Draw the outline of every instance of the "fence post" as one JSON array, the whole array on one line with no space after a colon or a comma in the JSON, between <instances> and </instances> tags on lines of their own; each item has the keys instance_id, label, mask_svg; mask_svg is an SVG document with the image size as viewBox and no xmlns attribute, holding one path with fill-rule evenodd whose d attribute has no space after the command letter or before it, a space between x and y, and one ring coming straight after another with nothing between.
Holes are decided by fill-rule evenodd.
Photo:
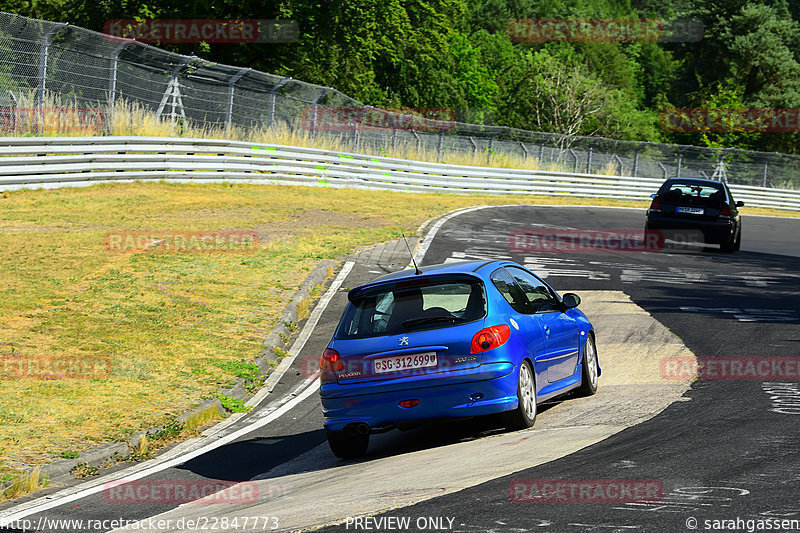
<instances>
[{"instance_id":1,"label":"fence post","mask_svg":"<svg viewBox=\"0 0 800 533\"><path fill-rule=\"evenodd\" d=\"M358 125L362 118L373 106L367 105L362 108L357 114L356 112L355 120L353 126L353 138L352 138L354 149L357 149L359 145L360 136L359 134Z\"/></svg>"},{"instance_id":2,"label":"fence post","mask_svg":"<svg viewBox=\"0 0 800 533\"><path fill-rule=\"evenodd\" d=\"M118 45L114 50L112 55L109 80L108 98L109 120L108 118L109 127L109 131L113 136L114 130L114 125L113 118L115 106L118 63L119 57L130 42L125 42Z\"/></svg>"},{"instance_id":3,"label":"fence post","mask_svg":"<svg viewBox=\"0 0 800 533\"><path fill-rule=\"evenodd\" d=\"M651 142L647 141L639 145L636 149L634 153L633 177L638 177L639 163L639 159L640 151L647 145Z\"/></svg>"},{"instance_id":4,"label":"fence post","mask_svg":"<svg viewBox=\"0 0 800 533\"><path fill-rule=\"evenodd\" d=\"M771 153L773 154L768 154L765 159L762 180L762 187L767 187L768 167L769 159L774 156L779 156L780 154L776 152Z\"/></svg>"},{"instance_id":5,"label":"fence post","mask_svg":"<svg viewBox=\"0 0 800 533\"><path fill-rule=\"evenodd\" d=\"M43 38L40 47L39 69L38 76L38 82L36 98L36 105L39 109L40 121L39 125L40 131L43 126L44 118L43 102L46 89L47 61L49 53L49 49L51 38L59 31L68 25L65 23L58 23L49 29Z\"/></svg>"},{"instance_id":6,"label":"fence post","mask_svg":"<svg viewBox=\"0 0 800 533\"><path fill-rule=\"evenodd\" d=\"M318 95L314 99L312 102L312 135L316 135L317 128L318 122L318 103L332 88L328 87L324 87Z\"/></svg>"},{"instance_id":7,"label":"fence post","mask_svg":"<svg viewBox=\"0 0 800 533\"><path fill-rule=\"evenodd\" d=\"M677 170L676 177L681 177L682 163L682 158L683 154L688 148L688 147L679 148L676 161Z\"/></svg>"},{"instance_id":8,"label":"fence post","mask_svg":"<svg viewBox=\"0 0 800 533\"><path fill-rule=\"evenodd\" d=\"M591 166L593 151L593 146L599 139L600 138L595 138L594 140L589 143L587 157L586 173L591 175Z\"/></svg>"},{"instance_id":9,"label":"fence post","mask_svg":"<svg viewBox=\"0 0 800 533\"><path fill-rule=\"evenodd\" d=\"M524 142L519 142L520 146L524 154L524 161L527 162L529 158L529 153L526 147Z\"/></svg>"},{"instance_id":10,"label":"fence post","mask_svg":"<svg viewBox=\"0 0 800 533\"><path fill-rule=\"evenodd\" d=\"M665 166L660 162L657 162L657 165L661 168L663 175L662 174L662 179L666 180L667 174L667 170Z\"/></svg>"},{"instance_id":11,"label":"fence post","mask_svg":"<svg viewBox=\"0 0 800 533\"><path fill-rule=\"evenodd\" d=\"M578 171L578 157L576 153L572 148L568 148L567 151L573 158L574 163L573 172L573 173L577 173Z\"/></svg>"},{"instance_id":12,"label":"fence post","mask_svg":"<svg viewBox=\"0 0 800 533\"><path fill-rule=\"evenodd\" d=\"M276 101L277 91L284 85L293 79L290 76L289 78L282 78L280 82L272 87L269 94L270 96L269 110L268 121L268 128L272 127L274 123L275 112L276 108Z\"/></svg>"},{"instance_id":13,"label":"fence post","mask_svg":"<svg viewBox=\"0 0 800 533\"><path fill-rule=\"evenodd\" d=\"M234 84L246 73L251 69L249 68L242 68L235 74L231 78L228 83L228 98L225 121L226 125L226 131L229 131L231 127L233 110L234 96Z\"/></svg>"},{"instance_id":14,"label":"fence post","mask_svg":"<svg viewBox=\"0 0 800 533\"><path fill-rule=\"evenodd\" d=\"M556 133L550 133L545 136L545 138L543 142L539 144L539 158L540 166L543 162L543 152L544 146L550 139ZM552 162L552 157L551 160Z\"/></svg>"},{"instance_id":15,"label":"fence post","mask_svg":"<svg viewBox=\"0 0 800 533\"><path fill-rule=\"evenodd\" d=\"M14 94L12 90L5 90L14 105L14 110L10 114L9 120L11 123L11 130L15 132L17 131L17 127L19 112L19 105L17 99Z\"/></svg>"},{"instance_id":16,"label":"fence post","mask_svg":"<svg viewBox=\"0 0 800 533\"><path fill-rule=\"evenodd\" d=\"M192 57L185 57L181 63L175 66L170 74L170 80L163 95L156 113L154 124L157 124L161 116L169 98L172 97L170 117L174 120L176 113L175 114L176 103L180 108L181 114L185 121L185 114L183 109L183 105L179 87L178 77L182 69L191 61Z\"/></svg>"},{"instance_id":17,"label":"fence post","mask_svg":"<svg viewBox=\"0 0 800 533\"><path fill-rule=\"evenodd\" d=\"M614 154L613 158L614 160L615 158L619 165L619 176L622 177L623 175L623 169L624 169L622 160L621 159L617 154Z\"/></svg>"},{"instance_id":18,"label":"fence post","mask_svg":"<svg viewBox=\"0 0 800 533\"><path fill-rule=\"evenodd\" d=\"M414 136L417 142L417 150L418 152L421 151L421 140L419 136L413 128L409 130L411 131L411 132Z\"/></svg>"}]
</instances>

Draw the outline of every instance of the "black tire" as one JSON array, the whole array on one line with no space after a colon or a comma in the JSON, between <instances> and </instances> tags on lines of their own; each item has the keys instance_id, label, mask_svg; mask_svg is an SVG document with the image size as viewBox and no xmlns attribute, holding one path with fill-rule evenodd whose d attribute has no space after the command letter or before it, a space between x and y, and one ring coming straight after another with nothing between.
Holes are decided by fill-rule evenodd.
<instances>
[{"instance_id":1,"label":"black tire","mask_svg":"<svg viewBox=\"0 0 800 533\"><path fill-rule=\"evenodd\" d=\"M369 442L369 434L365 435L357 434L353 435L343 432L327 432L327 437L330 448L334 455L343 459L352 459L361 457L366 453Z\"/></svg>"},{"instance_id":2,"label":"black tire","mask_svg":"<svg viewBox=\"0 0 800 533\"><path fill-rule=\"evenodd\" d=\"M735 251L735 242L736 238L732 235L728 240L720 245L720 250L725 253L731 253Z\"/></svg>"},{"instance_id":3,"label":"black tire","mask_svg":"<svg viewBox=\"0 0 800 533\"><path fill-rule=\"evenodd\" d=\"M741 229L739 229L739 231L736 240L734 244L734 251L739 251L741 247Z\"/></svg>"},{"instance_id":4,"label":"black tire","mask_svg":"<svg viewBox=\"0 0 800 533\"><path fill-rule=\"evenodd\" d=\"M643 237L644 239L643 245L646 251L650 251L653 249L649 245L653 235L657 235L657 231L650 229L649 225L645 225ZM663 246L663 239L660 245ZM656 242L658 242L658 238L656 236Z\"/></svg>"},{"instance_id":5,"label":"black tire","mask_svg":"<svg viewBox=\"0 0 800 533\"><path fill-rule=\"evenodd\" d=\"M520 366L518 377L517 396L519 401L517 408L504 414L504 419L506 427L513 430L530 428L534 425L537 412L535 378L530 364L526 359Z\"/></svg>"},{"instance_id":6,"label":"black tire","mask_svg":"<svg viewBox=\"0 0 800 533\"><path fill-rule=\"evenodd\" d=\"M576 389L576 393L581 396L590 396L596 393L598 385L599 370L597 359L597 354L596 347L593 336L590 334L585 344L582 359L582 376L581 385Z\"/></svg>"}]
</instances>

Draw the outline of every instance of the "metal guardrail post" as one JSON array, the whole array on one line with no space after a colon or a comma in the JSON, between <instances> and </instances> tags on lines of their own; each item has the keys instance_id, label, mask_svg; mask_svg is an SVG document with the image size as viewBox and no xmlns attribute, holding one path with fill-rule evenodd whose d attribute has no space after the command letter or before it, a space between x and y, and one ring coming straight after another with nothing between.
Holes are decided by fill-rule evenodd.
<instances>
[{"instance_id":1,"label":"metal guardrail post","mask_svg":"<svg viewBox=\"0 0 800 533\"><path fill-rule=\"evenodd\" d=\"M288 82L292 80L290 76L289 78L282 78L280 82L271 88L269 94L270 99L269 106L268 123L267 127L270 128L273 126L275 117L276 103L277 91L282 87Z\"/></svg>"},{"instance_id":2,"label":"metal guardrail post","mask_svg":"<svg viewBox=\"0 0 800 533\"><path fill-rule=\"evenodd\" d=\"M226 131L229 131L231 127L233 110L234 96L234 86L236 82L239 79L251 69L249 68L242 68L235 74L231 78L228 83L228 96L225 121L226 125Z\"/></svg>"}]
</instances>

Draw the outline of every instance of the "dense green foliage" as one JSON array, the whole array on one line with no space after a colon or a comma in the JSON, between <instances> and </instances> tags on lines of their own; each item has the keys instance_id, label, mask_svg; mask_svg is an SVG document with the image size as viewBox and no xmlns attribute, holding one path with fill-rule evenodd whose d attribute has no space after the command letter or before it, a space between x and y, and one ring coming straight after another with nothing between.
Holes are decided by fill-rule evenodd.
<instances>
[{"instance_id":1,"label":"dense green foliage","mask_svg":"<svg viewBox=\"0 0 800 533\"><path fill-rule=\"evenodd\" d=\"M658 113L669 108L800 108L800 3L781 0L224 0L185 2L170 0L0 0L0 9L38 18L66 21L100 31L107 19L220 19L224 18L295 19L300 27L300 40L287 44L162 44L166 48L227 64L242 65L335 88L363 102L382 107L453 107L464 121L493 123L527 129L632 139L800 153L797 133L707 132L679 133L662 130ZM655 18L670 20L684 17L702 21L706 32L700 42L514 42L509 35L509 22L522 18Z\"/></svg>"}]
</instances>

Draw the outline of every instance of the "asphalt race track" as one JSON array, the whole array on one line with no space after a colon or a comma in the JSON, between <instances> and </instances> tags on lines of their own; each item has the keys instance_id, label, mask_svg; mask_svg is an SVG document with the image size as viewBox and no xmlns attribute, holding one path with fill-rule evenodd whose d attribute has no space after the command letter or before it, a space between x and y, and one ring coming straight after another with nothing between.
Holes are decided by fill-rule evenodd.
<instances>
[{"instance_id":1,"label":"asphalt race track","mask_svg":"<svg viewBox=\"0 0 800 533\"><path fill-rule=\"evenodd\" d=\"M385 264L348 264L302 330L310 334L274 390L250 414L236 415L204 436L139 465L120 465L97 478L71 487L54 488L22 502L0 507L0 520L16 520L11 531L103 531L117 528L110 520L145 521L121 530L221 531L219 518L248 515L261 520L227 527L227 531L292 530L305 513L308 526L326 524L329 531L724 531L800 529L800 522L781 524L775 520L800 520L797 486L800 482L800 377L790 372L800 353L800 220L744 216L742 250L734 254L722 254L714 247L670 245L656 252L551 252L518 245L514 231L641 230L644 210L610 208L509 206L469 210L447 219L424 245L423 265L463 259L508 258L527 265L562 292L570 290L583 294L587 316L598 313L598 350L603 373L597 397L566 400L543 406L533 430L507 433L492 420L474 420L373 436L367 457L357 462L338 461L327 449L312 370L343 310L346 290L385 271ZM114 502L108 495L109 480L138 481L257 481L258 505ZM716 376L695 381L666 379L658 362L666 354L697 358L710 369L734 361L769 362L758 375ZM645 500L620 501L607 492L605 500L530 497L534 488L555 483L616 487L639 482L658 489ZM209 519L204 528L171 523L166 527L147 526L147 518L176 519L189 516ZM109 520L102 528L54 523L59 520ZM648 368L631 373L631 379L619 379L645 360ZM342 500L325 500L332 493ZM372 520L353 520L369 514Z\"/></svg>"}]
</instances>

